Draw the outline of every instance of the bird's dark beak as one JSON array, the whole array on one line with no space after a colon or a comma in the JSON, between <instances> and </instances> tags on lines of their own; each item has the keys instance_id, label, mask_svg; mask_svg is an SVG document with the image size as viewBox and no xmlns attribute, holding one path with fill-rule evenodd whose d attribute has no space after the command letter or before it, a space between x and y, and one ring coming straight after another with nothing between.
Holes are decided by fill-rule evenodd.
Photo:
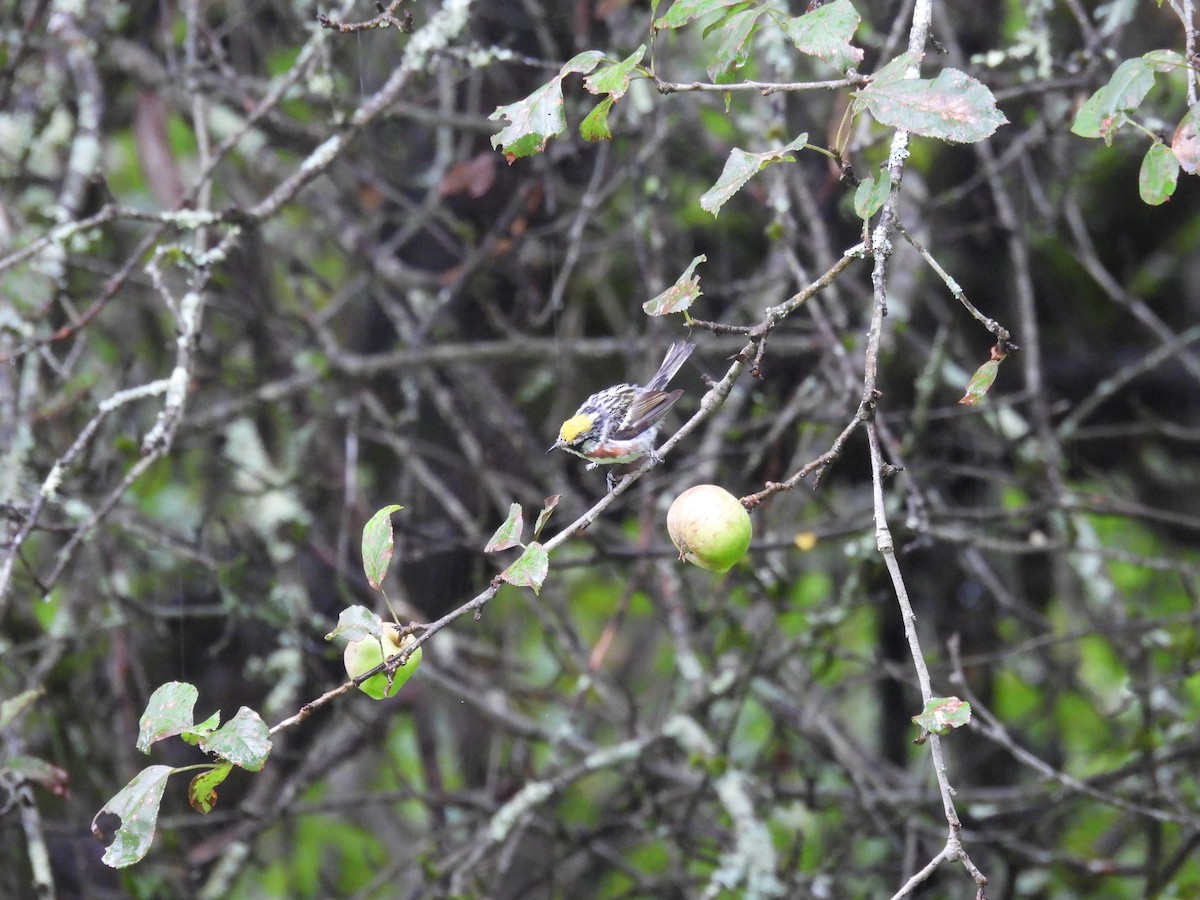
<instances>
[{"instance_id":1,"label":"bird's dark beak","mask_svg":"<svg viewBox=\"0 0 1200 900\"><path fill-rule=\"evenodd\" d=\"M557 439L554 443L546 452L549 453L556 449L558 449L564 445L561 439Z\"/></svg>"}]
</instances>

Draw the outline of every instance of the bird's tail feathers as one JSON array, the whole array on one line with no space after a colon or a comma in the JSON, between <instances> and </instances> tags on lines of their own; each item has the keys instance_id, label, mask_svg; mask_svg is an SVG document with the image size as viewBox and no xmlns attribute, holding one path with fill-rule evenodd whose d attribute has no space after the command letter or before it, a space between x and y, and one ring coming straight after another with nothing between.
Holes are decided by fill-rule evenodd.
<instances>
[{"instance_id":1,"label":"bird's tail feathers","mask_svg":"<svg viewBox=\"0 0 1200 900\"><path fill-rule=\"evenodd\" d=\"M689 340L682 340L674 343L668 351L660 367L653 377L644 386L644 391L661 391L673 378L695 349L695 343Z\"/></svg>"}]
</instances>

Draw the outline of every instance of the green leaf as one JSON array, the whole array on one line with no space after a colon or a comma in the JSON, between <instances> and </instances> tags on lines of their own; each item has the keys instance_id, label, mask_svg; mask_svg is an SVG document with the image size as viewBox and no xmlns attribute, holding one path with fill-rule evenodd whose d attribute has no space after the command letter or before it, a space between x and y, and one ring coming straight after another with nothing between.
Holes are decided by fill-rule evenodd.
<instances>
[{"instance_id":1,"label":"green leaf","mask_svg":"<svg viewBox=\"0 0 1200 900\"><path fill-rule=\"evenodd\" d=\"M698 17L719 12L727 8L741 4L745 0L676 0L665 15L654 22L654 30L679 28L691 20Z\"/></svg>"},{"instance_id":2,"label":"green leaf","mask_svg":"<svg viewBox=\"0 0 1200 900\"><path fill-rule=\"evenodd\" d=\"M978 368L970 380L965 394L958 402L963 405L974 406L982 400L994 382L1001 359L990 359Z\"/></svg>"},{"instance_id":3,"label":"green leaf","mask_svg":"<svg viewBox=\"0 0 1200 900\"><path fill-rule=\"evenodd\" d=\"M223 762L206 771L199 774L192 779L188 791L189 804L198 812L206 814L215 807L217 800L216 788L227 778L233 767L232 763Z\"/></svg>"},{"instance_id":4,"label":"green leaf","mask_svg":"<svg viewBox=\"0 0 1200 900\"><path fill-rule=\"evenodd\" d=\"M531 542L525 549L523 554L500 575L502 580L516 586L531 587L536 595L539 591L548 573L548 554L542 545L537 542Z\"/></svg>"},{"instance_id":5,"label":"green leaf","mask_svg":"<svg viewBox=\"0 0 1200 900\"><path fill-rule=\"evenodd\" d=\"M596 73L584 78L584 88L594 94L608 94L614 101L623 97L629 85L633 71L645 55L646 45L642 44L636 51L620 62L602 67Z\"/></svg>"},{"instance_id":6,"label":"green leaf","mask_svg":"<svg viewBox=\"0 0 1200 900\"><path fill-rule=\"evenodd\" d=\"M912 717L912 721L927 732L939 735L947 734L951 730L968 724L971 717L970 704L955 697L934 697L927 702L921 714Z\"/></svg>"},{"instance_id":7,"label":"green leaf","mask_svg":"<svg viewBox=\"0 0 1200 900\"><path fill-rule=\"evenodd\" d=\"M1175 191L1180 168L1180 163L1170 147L1156 141L1149 149L1142 162L1139 174L1139 193L1142 200L1149 205L1160 205L1168 200Z\"/></svg>"},{"instance_id":8,"label":"green leaf","mask_svg":"<svg viewBox=\"0 0 1200 900\"><path fill-rule=\"evenodd\" d=\"M43 687L25 691L6 700L0 702L0 733L16 720L23 712L32 707L37 700L45 693Z\"/></svg>"},{"instance_id":9,"label":"green leaf","mask_svg":"<svg viewBox=\"0 0 1200 900\"><path fill-rule=\"evenodd\" d=\"M136 747L143 753L149 753L151 745L158 741L194 729L193 713L198 697L198 691L192 684L181 682L169 682L158 687L151 696L139 723L139 734Z\"/></svg>"},{"instance_id":10,"label":"green leaf","mask_svg":"<svg viewBox=\"0 0 1200 900\"><path fill-rule=\"evenodd\" d=\"M272 749L268 726L255 711L243 706L229 722L201 742L202 749L249 771L258 771L262 768Z\"/></svg>"},{"instance_id":11,"label":"green leaf","mask_svg":"<svg viewBox=\"0 0 1200 900\"><path fill-rule=\"evenodd\" d=\"M542 509L535 523L532 536L536 540L540 534L543 528L560 501L561 495L553 495L546 498Z\"/></svg>"},{"instance_id":12,"label":"green leaf","mask_svg":"<svg viewBox=\"0 0 1200 900\"><path fill-rule=\"evenodd\" d=\"M1107 84L1095 92L1082 106L1076 116L1070 131L1086 139L1101 137L1109 144L1117 129L1127 121L1127 114L1139 106L1154 83L1154 65L1143 57L1124 61L1117 69Z\"/></svg>"},{"instance_id":13,"label":"green leaf","mask_svg":"<svg viewBox=\"0 0 1200 900\"><path fill-rule=\"evenodd\" d=\"M692 274L699 263L708 261L704 254L694 257L685 271L670 288L643 304L643 311L652 316L660 316L687 310L702 293L699 288L699 277Z\"/></svg>"},{"instance_id":14,"label":"green leaf","mask_svg":"<svg viewBox=\"0 0 1200 900\"><path fill-rule=\"evenodd\" d=\"M1186 66L1183 55L1173 50L1153 50L1142 55L1142 58L1157 72L1167 74Z\"/></svg>"},{"instance_id":15,"label":"green leaf","mask_svg":"<svg viewBox=\"0 0 1200 900\"><path fill-rule=\"evenodd\" d=\"M861 182L856 190L853 203L856 215L865 220L869 218L880 209L890 193L892 184L890 170L885 168L879 171L877 176L865 179Z\"/></svg>"},{"instance_id":16,"label":"green leaf","mask_svg":"<svg viewBox=\"0 0 1200 900\"><path fill-rule=\"evenodd\" d=\"M816 57L842 71L855 67L863 61L864 51L849 44L862 19L848 0L836 0L801 16L788 20L784 25L785 34L800 52Z\"/></svg>"},{"instance_id":17,"label":"green leaf","mask_svg":"<svg viewBox=\"0 0 1200 900\"><path fill-rule=\"evenodd\" d=\"M610 96L603 99L588 114L581 123L579 128L581 136L586 140L592 142L612 140L612 135L608 123L608 114L614 102L614 98Z\"/></svg>"},{"instance_id":18,"label":"green leaf","mask_svg":"<svg viewBox=\"0 0 1200 900\"><path fill-rule=\"evenodd\" d=\"M379 590L389 568L394 546L394 532L390 516L404 507L393 504L378 510L365 525L362 532L361 547L364 571L372 589Z\"/></svg>"},{"instance_id":19,"label":"green leaf","mask_svg":"<svg viewBox=\"0 0 1200 900\"><path fill-rule=\"evenodd\" d=\"M500 147L510 164L518 158L531 155L544 149L549 139L562 133L565 128L564 101L562 91L562 80L570 73L590 73L605 56L601 51L588 51L578 55L564 65L558 74L527 97L515 103L498 107L489 117L490 122L506 118L511 124L491 138L492 147Z\"/></svg>"},{"instance_id":20,"label":"green leaf","mask_svg":"<svg viewBox=\"0 0 1200 900\"><path fill-rule=\"evenodd\" d=\"M153 841L159 808L168 777L175 771L171 766L155 765L145 769L136 776L96 814L92 821L91 830L96 837L103 840L104 835L97 824L97 818L106 813L114 814L122 818L113 840L101 859L109 867L120 868L134 864L145 857Z\"/></svg>"},{"instance_id":21,"label":"green leaf","mask_svg":"<svg viewBox=\"0 0 1200 900\"><path fill-rule=\"evenodd\" d=\"M195 746L199 743L201 739L218 728L220 724L220 713L217 711L202 723L196 724L180 733L180 737L188 744Z\"/></svg>"},{"instance_id":22,"label":"green leaf","mask_svg":"<svg viewBox=\"0 0 1200 900\"><path fill-rule=\"evenodd\" d=\"M795 158L791 153L802 148L807 142L808 136L806 132L781 149L759 153L752 153L736 148L732 150L720 176L715 184L702 195L699 202L703 209L717 216L722 206L756 174L771 163L783 161L794 162Z\"/></svg>"},{"instance_id":23,"label":"green leaf","mask_svg":"<svg viewBox=\"0 0 1200 900\"><path fill-rule=\"evenodd\" d=\"M345 609L340 613L337 627L325 636L325 640L331 640L339 635L343 636L349 641L358 641L368 636L381 637L383 624L382 620L378 615L365 607L359 605L355 605Z\"/></svg>"},{"instance_id":24,"label":"green leaf","mask_svg":"<svg viewBox=\"0 0 1200 900\"><path fill-rule=\"evenodd\" d=\"M906 51L892 60L872 75L870 84L877 88L885 87L897 83L906 79L908 70L915 62L915 57L910 53Z\"/></svg>"},{"instance_id":25,"label":"green leaf","mask_svg":"<svg viewBox=\"0 0 1200 900\"><path fill-rule=\"evenodd\" d=\"M523 519L520 505L514 502L510 506L509 514L504 523L498 528L484 548L484 552L496 552L520 545L523 528Z\"/></svg>"},{"instance_id":26,"label":"green leaf","mask_svg":"<svg viewBox=\"0 0 1200 900\"><path fill-rule=\"evenodd\" d=\"M997 108L991 91L979 81L958 70L945 68L933 81L918 78L883 82L875 81L858 91L856 96L879 122L888 126L905 129L915 134L937 138L948 142L973 143L985 139L1008 120Z\"/></svg>"},{"instance_id":27,"label":"green leaf","mask_svg":"<svg viewBox=\"0 0 1200 900\"><path fill-rule=\"evenodd\" d=\"M580 132L584 139L589 141L612 140L612 135L608 123L608 115L614 103L624 96L628 88L633 71L645 55L647 45L643 44L633 53L621 62L608 65L584 79L585 89L594 94L608 94L589 113L580 125Z\"/></svg>"},{"instance_id":28,"label":"green leaf","mask_svg":"<svg viewBox=\"0 0 1200 900\"><path fill-rule=\"evenodd\" d=\"M1175 131L1172 141L1171 148L1182 169L1189 174L1196 174L1200 168L1200 102L1191 107L1181 120Z\"/></svg>"},{"instance_id":29,"label":"green leaf","mask_svg":"<svg viewBox=\"0 0 1200 900\"><path fill-rule=\"evenodd\" d=\"M0 775L11 776L21 781L40 785L54 795L65 798L68 793L70 778L66 771L39 758L25 755L16 755L7 760L0 768Z\"/></svg>"},{"instance_id":30,"label":"green leaf","mask_svg":"<svg viewBox=\"0 0 1200 900\"><path fill-rule=\"evenodd\" d=\"M707 72L715 83L726 83L731 81L734 73L745 65L749 59L750 41L757 28L758 19L765 11L764 7L753 6L734 12L713 29L720 35L721 39L712 61L707 67Z\"/></svg>"}]
</instances>

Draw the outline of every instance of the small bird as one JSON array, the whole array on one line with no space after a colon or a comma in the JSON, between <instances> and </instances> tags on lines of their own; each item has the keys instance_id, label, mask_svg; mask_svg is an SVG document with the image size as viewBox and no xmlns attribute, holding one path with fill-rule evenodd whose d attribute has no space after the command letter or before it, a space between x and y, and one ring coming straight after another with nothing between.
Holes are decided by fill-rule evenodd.
<instances>
[{"instance_id":1,"label":"small bird","mask_svg":"<svg viewBox=\"0 0 1200 900\"><path fill-rule=\"evenodd\" d=\"M645 385L618 384L593 394L581 405L574 415L562 424L558 438L547 452L560 448L589 461L588 471L599 465L629 463L649 454L653 457L653 449L659 422L683 394L681 389L670 391L663 390L694 350L696 345L690 341L678 341L671 346L657 372ZM609 488L613 487L614 479L611 473L608 478Z\"/></svg>"}]
</instances>

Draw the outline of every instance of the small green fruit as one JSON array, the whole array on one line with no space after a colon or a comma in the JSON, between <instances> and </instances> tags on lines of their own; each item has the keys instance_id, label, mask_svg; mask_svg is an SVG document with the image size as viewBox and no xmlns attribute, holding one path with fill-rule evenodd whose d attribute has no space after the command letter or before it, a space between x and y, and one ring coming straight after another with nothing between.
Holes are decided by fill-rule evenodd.
<instances>
[{"instance_id":1,"label":"small green fruit","mask_svg":"<svg viewBox=\"0 0 1200 900\"><path fill-rule=\"evenodd\" d=\"M394 655L414 640L412 634L399 638L398 631L393 625L384 629L382 641L370 635L360 640L348 642L344 652L344 664L348 677L355 678L374 668L384 661L385 657ZM375 700L394 695L413 674L421 662L422 650L419 646L405 664L396 670L389 692L386 673L379 673L359 685L359 689Z\"/></svg>"},{"instance_id":2,"label":"small green fruit","mask_svg":"<svg viewBox=\"0 0 1200 900\"><path fill-rule=\"evenodd\" d=\"M668 532L682 559L702 568L721 573L727 571L744 557L751 541L752 529L749 515L737 498L719 486L707 484L693 487L682 493L671 505L667 519Z\"/></svg>"}]
</instances>

